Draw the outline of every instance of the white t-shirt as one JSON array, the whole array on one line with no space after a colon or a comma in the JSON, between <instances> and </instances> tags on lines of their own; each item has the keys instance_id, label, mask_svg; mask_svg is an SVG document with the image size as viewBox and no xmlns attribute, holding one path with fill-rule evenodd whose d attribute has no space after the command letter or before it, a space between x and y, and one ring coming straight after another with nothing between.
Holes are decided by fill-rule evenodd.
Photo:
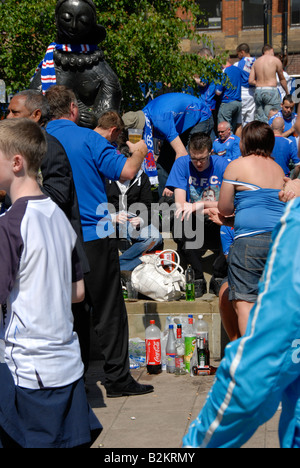
<instances>
[{"instance_id":1,"label":"white t-shirt","mask_svg":"<svg viewBox=\"0 0 300 468\"><path fill-rule=\"evenodd\" d=\"M39 197L26 197L18 199L6 213L0 216L0 304L7 303L7 311L5 315L1 312L0 323L0 337L5 343L5 360L17 385L24 388L37 389L69 385L79 379L84 374L77 334L73 332L72 298L72 283L82 279L80 264L74 250L76 235L67 218L57 205L44 195Z\"/></svg>"}]
</instances>

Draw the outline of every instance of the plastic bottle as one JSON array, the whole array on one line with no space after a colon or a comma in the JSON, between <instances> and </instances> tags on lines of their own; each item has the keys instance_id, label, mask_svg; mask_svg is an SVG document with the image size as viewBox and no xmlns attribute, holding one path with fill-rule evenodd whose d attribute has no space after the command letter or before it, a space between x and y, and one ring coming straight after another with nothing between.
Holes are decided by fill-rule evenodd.
<instances>
[{"instance_id":1,"label":"plastic bottle","mask_svg":"<svg viewBox=\"0 0 300 468\"><path fill-rule=\"evenodd\" d=\"M191 266L192 265L188 265L185 275L186 283L186 301L195 301L195 275L194 271Z\"/></svg>"},{"instance_id":2,"label":"plastic bottle","mask_svg":"<svg viewBox=\"0 0 300 468\"><path fill-rule=\"evenodd\" d=\"M176 341L173 326L171 323L169 326L169 330L167 343L166 348L166 369L167 373L175 373L175 366L176 346Z\"/></svg>"},{"instance_id":3,"label":"plastic bottle","mask_svg":"<svg viewBox=\"0 0 300 468\"><path fill-rule=\"evenodd\" d=\"M184 361L184 357L185 349L184 340L182 336L182 325L178 323L177 328L176 348L175 367L175 375L177 376L186 374L185 370Z\"/></svg>"},{"instance_id":4,"label":"plastic bottle","mask_svg":"<svg viewBox=\"0 0 300 468\"><path fill-rule=\"evenodd\" d=\"M124 300L127 300L128 298L128 292L125 285L122 285L122 289L123 295Z\"/></svg>"},{"instance_id":5,"label":"plastic bottle","mask_svg":"<svg viewBox=\"0 0 300 468\"><path fill-rule=\"evenodd\" d=\"M196 336L193 324L193 315L188 315L188 324L186 328L185 339L185 352L184 359L186 371L190 372L190 363L196 344Z\"/></svg>"},{"instance_id":6,"label":"plastic bottle","mask_svg":"<svg viewBox=\"0 0 300 468\"><path fill-rule=\"evenodd\" d=\"M146 352L146 356L147 370L149 374L157 374L161 373L162 369L161 360L161 333L159 328L155 324L155 320L150 320L150 325L146 329L145 334Z\"/></svg>"},{"instance_id":7,"label":"plastic bottle","mask_svg":"<svg viewBox=\"0 0 300 468\"><path fill-rule=\"evenodd\" d=\"M196 322L195 327L196 337L203 338L206 352L206 365L210 366L210 361L209 340L209 327L207 322L203 319L203 315L198 315L198 319Z\"/></svg>"}]
</instances>

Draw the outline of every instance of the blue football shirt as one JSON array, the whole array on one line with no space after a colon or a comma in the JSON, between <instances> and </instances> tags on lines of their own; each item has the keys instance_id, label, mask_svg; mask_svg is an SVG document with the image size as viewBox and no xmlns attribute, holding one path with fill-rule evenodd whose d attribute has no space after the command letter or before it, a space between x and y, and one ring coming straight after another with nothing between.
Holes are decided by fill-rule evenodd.
<instances>
[{"instance_id":1,"label":"blue football shirt","mask_svg":"<svg viewBox=\"0 0 300 468\"><path fill-rule=\"evenodd\" d=\"M178 158L175 162L168 178L166 186L173 190L177 188L185 190L187 194L187 201L193 203L201 200L216 201L219 199L219 194L225 170L229 163L226 159L213 155L210 158L210 165L206 170L199 172L194 166L189 155Z\"/></svg>"},{"instance_id":2,"label":"blue football shirt","mask_svg":"<svg viewBox=\"0 0 300 468\"><path fill-rule=\"evenodd\" d=\"M46 130L60 141L64 148L71 164L75 186L78 198L84 241L90 241L106 237L113 234L114 230L109 213L105 188L105 178L112 180L118 180L124 167L127 158L121 154L104 138L94 131L86 128L77 126L75 123L65 119L60 119L49 122Z\"/></svg>"},{"instance_id":3,"label":"blue football shirt","mask_svg":"<svg viewBox=\"0 0 300 468\"><path fill-rule=\"evenodd\" d=\"M167 140L169 143L190 128L194 127L198 123L207 120L211 117L211 112L208 106L202 100L195 96L189 94L179 93L166 93L156 98L147 104L143 110L146 111L149 118L153 126L154 136L163 140Z\"/></svg>"}]
</instances>

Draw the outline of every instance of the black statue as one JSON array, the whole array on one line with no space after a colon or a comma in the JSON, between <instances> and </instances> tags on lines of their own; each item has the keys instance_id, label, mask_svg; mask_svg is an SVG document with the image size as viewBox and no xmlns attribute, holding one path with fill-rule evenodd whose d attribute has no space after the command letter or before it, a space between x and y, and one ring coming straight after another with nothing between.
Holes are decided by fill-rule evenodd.
<instances>
[{"instance_id":1,"label":"black statue","mask_svg":"<svg viewBox=\"0 0 300 468\"><path fill-rule=\"evenodd\" d=\"M116 75L105 60L103 52L98 48L98 44L106 38L106 32L104 27L97 24L96 15L96 8L92 0L58 0L55 12L57 32L56 42L50 44L43 62L39 66L29 88L39 89L45 92L52 84L64 85L72 89L77 96L80 112L80 120L79 125L91 128L95 128L98 118L102 111L109 108L119 111L122 94L120 83Z\"/></svg>"}]
</instances>

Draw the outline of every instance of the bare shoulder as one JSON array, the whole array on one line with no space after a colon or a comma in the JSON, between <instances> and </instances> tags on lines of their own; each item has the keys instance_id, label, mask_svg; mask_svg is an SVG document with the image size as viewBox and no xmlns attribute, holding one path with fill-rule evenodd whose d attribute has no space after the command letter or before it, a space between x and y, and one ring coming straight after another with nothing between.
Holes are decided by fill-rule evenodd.
<instances>
[{"instance_id":1,"label":"bare shoulder","mask_svg":"<svg viewBox=\"0 0 300 468\"><path fill-rule=\"evenodd\" d=\"M283 71L283 66L281 60L277 57L273 57L274 59L274 63L276 64L277 68L281 70L282 69Z\"/></svg>"},{"instance_id":2,"label":"bare shoulder","mask_svg":"<svg viewBox=\"0 0 300 468\"><path fill-rule=\"evenodd\" d=\"M224 174L224 178L226 179L235 180L238 174L238 172L243 165L243 159L245 159L241 157L231 162L230 163L227 167Z\"/></svg>"}]
</instances>

